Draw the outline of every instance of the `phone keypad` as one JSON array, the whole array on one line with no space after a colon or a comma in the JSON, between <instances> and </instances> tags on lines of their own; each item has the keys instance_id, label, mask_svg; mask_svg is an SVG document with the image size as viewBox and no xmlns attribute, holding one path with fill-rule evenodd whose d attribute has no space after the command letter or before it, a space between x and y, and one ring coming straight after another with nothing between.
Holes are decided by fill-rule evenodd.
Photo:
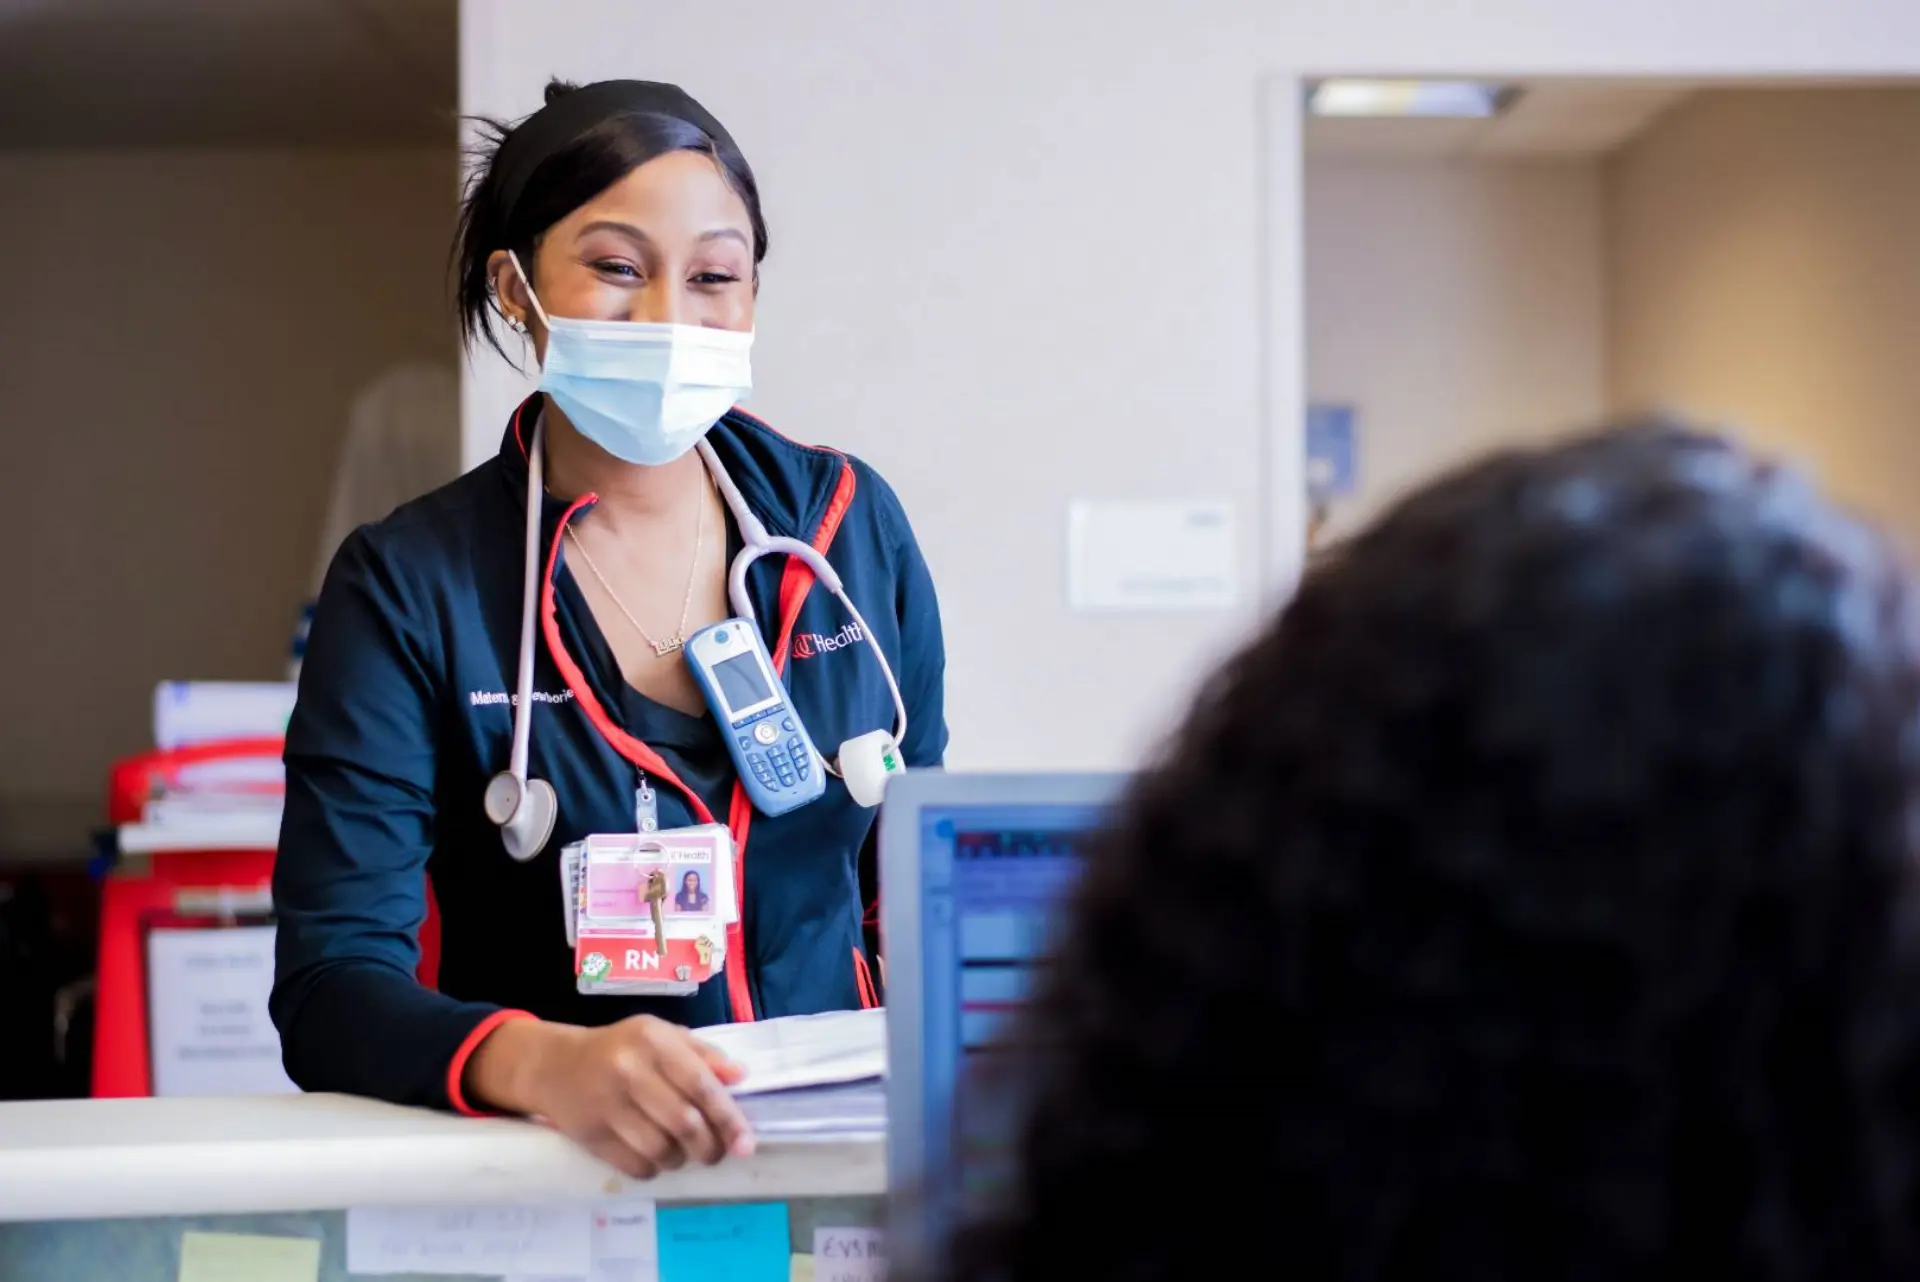
<instances>
[{"instance_id":1,"label":"phone keypad","mask_svg":"<svg viewBox=\"0 0 1920 1282\"><path fill-rule=\"evenodd\" d=\"M799 733L795 719L789 714L779 718L777 734L767 735L774 723L770 718L754 726L752 732L737 735L738 743L756 781L766 788L792 788L809 781L815 765L813 753Z\"/></svg>"},{"instance_id":2,"label":"phone keypad","mask_svg":"<svg viewBox=\"0 0 1920 1282\"><path fill-rule=\"evenodd\" d=\"M796 735L763 751L755 747L745 752L754 776L762 785L770 788L776 786L790 788L810 779L813 766L812 755L801 738Z\"/></svg>"}]
</instances>

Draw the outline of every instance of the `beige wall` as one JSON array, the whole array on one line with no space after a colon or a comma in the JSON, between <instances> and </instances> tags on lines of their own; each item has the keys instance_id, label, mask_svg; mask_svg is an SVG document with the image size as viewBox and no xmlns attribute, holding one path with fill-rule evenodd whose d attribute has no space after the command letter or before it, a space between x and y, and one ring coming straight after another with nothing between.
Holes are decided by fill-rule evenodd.
<instances>
[{"instance_id":1,"label":"beige wall","mask_svg":"<svg viewBox=\"0 0 1920 1282\"><path fill-rule=\"evenodd\" d=\"M1804 461L1840 496L1912 533L1920 533L1920 90L1709 93L1680 107L1612 160L1606 190L1610 290L1609 364L1612 399L1624 409L1660 405L1731 422L1763 445Z\"/></svg>"},{"instance_id":2,"label":"beige wall","mask_svg":"<svg viewBox=\"0 0 1920 1282\"><path fill-rule=\"evenodd\" d=\"M109 762L149 746L151 687L167 677L279 678L312 558L350 398L390 361L454 356L442 285L456 192L455 156L446 151L0 153L0 241L8 305L0 310L0 469L13 492L0 507L1 666L10 690L0 725L0 850L84 838L73 822L97 818Z\"/></svg>"},{"instance_id":3,"label":"beige wall","mask_svg":"<svg viewBox=\"0 0 1920 1282\"><path fill-rule=\"evenodd\" d=\"M1405 487L1489 447L1595 421L1605 411L1605 312L1597 162L1474 163L1436 159L1314 158L1306 166L1304 223L1308 392L1314 400L1351 403L1357 408L1360 491L1334 507L1328 533L1351 529Z\"/></svg>"}]
</instances>

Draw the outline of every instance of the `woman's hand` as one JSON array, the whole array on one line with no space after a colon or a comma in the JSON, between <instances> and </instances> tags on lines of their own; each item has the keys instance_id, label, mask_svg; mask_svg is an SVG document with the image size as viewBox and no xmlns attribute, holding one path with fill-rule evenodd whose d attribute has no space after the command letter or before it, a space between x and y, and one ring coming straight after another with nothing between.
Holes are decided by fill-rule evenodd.
<instances>
[{"instance_id":1,"label":"woman's hand","mask_svg":"<svg viewBox=\"0 0 1920 1282\"><path fill-rule=\"evenodd\" d=\"M588 1029L529 1020L508 1021L490 1034L475 1052L467 1073L472 1094L490 1105L543 1118L605 1162L637 1179L682 1167L690 1159L711 1165L727 1155L746 1156L755 1146L746 1119L725 1087L740 1080L743 1070L681 1027L643 1014L606 1027Z\"/></svg>"}]
</instances>

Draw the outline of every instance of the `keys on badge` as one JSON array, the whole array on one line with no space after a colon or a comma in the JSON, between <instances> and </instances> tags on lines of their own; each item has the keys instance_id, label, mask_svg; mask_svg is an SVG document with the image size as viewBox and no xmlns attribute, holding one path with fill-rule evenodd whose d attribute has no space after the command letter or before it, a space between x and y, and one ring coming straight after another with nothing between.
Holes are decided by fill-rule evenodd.
<instances>
[{"instance_id":1,"label":"keys on badge","mask_svg":"<svg viewBox=\"0 0 1920 1282\"><path fill-rule=\"evenodd\" d=\"M644 896L647 903L659 948L665 950L667 938L664 928L663 907L667 894L667 880L664 872L657 869L647 873Z\"/></svg>"}]
</instances>

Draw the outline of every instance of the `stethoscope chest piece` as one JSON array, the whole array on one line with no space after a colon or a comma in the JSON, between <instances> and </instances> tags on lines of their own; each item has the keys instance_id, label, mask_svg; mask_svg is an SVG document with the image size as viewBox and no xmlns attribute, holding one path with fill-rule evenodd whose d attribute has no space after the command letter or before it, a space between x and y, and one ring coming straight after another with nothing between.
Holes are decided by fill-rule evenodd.
<instances>
[{"instance_id":1,"label":"stethoscope chest piece","mask_svg":"<svg viewBox=\"0 0 1920 1282\"><path fill-rule=\"evenodd\" d=\"M868 808L877 807L883 798L888 779L904 771L904 762L893 734L881 728L843 742L839 752L837 770L855 804Z\"/></svg>"},{"instance_id":2,"label":"stethoscope chest piece","mask_svg":"<svg viewBox=\"0 0 1920 1282\"><path fill-rule=\"evenodd\" d=\"M527 778L524 782L511 771L502 771L491 778L484 793L484 806L489 819L499 826L504 847L512 858L522 862L532 859L545 847L557 823L557 794L545 779Z\"/></svg>"}]
</instances>

